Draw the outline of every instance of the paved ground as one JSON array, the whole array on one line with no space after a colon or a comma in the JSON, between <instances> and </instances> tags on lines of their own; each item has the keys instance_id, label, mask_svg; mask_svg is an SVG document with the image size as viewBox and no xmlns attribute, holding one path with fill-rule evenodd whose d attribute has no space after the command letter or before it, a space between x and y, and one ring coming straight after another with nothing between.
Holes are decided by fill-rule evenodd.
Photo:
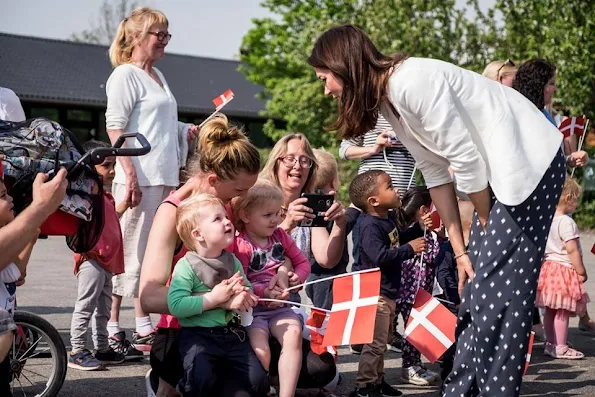
<instances>
[{"instance_id":1,"label":"paved ground","mask_svg":"<svg viewBox=\"0 0 595 397\"><path fill-rule=\"evenodd\" d=\"M41 240L36 246L29 266L27 283L19 289L18 298L20 309L40 314L57 328L68 347L69 326L76 294L75 278L72 273L71 254L61 238L52 238L48 240ZM587 358L580 361L565 361L545 358L542 353L542 345L535 345L533 360L523 386L522 396L595 396L595 373L592 369L595 365L595 338L576 329L576 319L571 322L571 340L574 345L585 353ZM149 367L147 359L143 362L110 367L108 371L96 372L83 372L69 369L60 396L71 397L77 396L96 397L110 395L115 396L138 397L146 395L144 387L144 376ZM389 353L386 360L387 380L396 385L409 396L435 396L438 392L433 388L422 388L403 385L399 385L401 362L399 354ZM350 355L346 349L340 349L340 361L339 368L346 378L340 388L340 393L347 393L353 386L358 356ZM589 273L592 277L588 282L588 291L595 297L595 256L588 252L595 239L595 234L583 235L583 245ZM133 314L132 301L126 301L122 313L122 325L129 330L133 327ZM591 302L589 310L595 316L595 304Z\"/></svg>"}]
</instances>

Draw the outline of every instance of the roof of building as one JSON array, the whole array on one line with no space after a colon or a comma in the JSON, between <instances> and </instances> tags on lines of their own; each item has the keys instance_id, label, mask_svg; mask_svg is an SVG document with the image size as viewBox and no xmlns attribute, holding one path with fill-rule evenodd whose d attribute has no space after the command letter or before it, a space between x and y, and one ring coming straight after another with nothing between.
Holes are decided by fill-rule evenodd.
<instances>
[{"instance_id":1,"label":"roof of building","mask_svg":"<svg viewBox=\"0 0 595 397\"><path fill-rule=\"evenodd\" d=\"M94 106L106 106L105 84L112 70L107 46L9 34L0 32L0 86L12 89L23 100L68 104L82 104ZM228 89L233 89L235 95L234 100L226 106L225 113L237 117L259 117L259 112L264 109L264 102L255 96L263 90L260 86L250 83L238 69L239 62L235 61L166 53L164 58L155 65L164 75L177 100L180 112L208 114L215 110L212 99Z\"/></svg>"}]
</instances>

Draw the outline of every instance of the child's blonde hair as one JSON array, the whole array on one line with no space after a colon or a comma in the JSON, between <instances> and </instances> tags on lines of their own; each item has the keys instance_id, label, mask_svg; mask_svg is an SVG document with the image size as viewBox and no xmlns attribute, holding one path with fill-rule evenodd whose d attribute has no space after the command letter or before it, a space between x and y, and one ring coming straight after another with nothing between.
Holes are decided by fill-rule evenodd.
<instances>
[{"instance_id":1,"label":"child's blonde hair","mask_svg":"<svg viewBox=\"0 0 595 397\"><path fill-rule=\"evenodd\" d=\"M272 201L277 201L283 204L283 195L279 187L267 179L261 178L249 189L246 195L237 197L232 200L232 206L234 217L235 225L238 230L244 230L245 225L241 218L242 213L247 214L253 209L266 203Z\"/></svg>"},{"instance_id":2,"label":"child's blonde hair","mask_svg":"<svg viewBox=\"0 0 595 397\"><path fill-rule=\"evenodd\" d=\"M181 202L177 209L176 216L176 230L182 241L188 249L195 250L193 234L192 233L197 226L201 218L202 211L204 211L207 206L220 206L224 208L222 200L210 194L200 193L191 196Z\"/></svg>"},{"instance_id":3,"label":"child's blonde hair","mask_svg":"<svg viewBox=\"0 0 595 397\"><path fill-rule=\"evenodd\" d=\"M321 190L332 183L338 176L338 165L334 156L329 152L322 148L313 150L316 161L318 165L318 168L314 176L314 190Z\"/></svg>"},{"instance_id":4,"label":"child's blonde hair","mask_svg":"<svg viewBox=\"0 0 595 397\"><path fill-rule=\"evenodd\" d=\"M568 176L567 176L564 184L559 203L561 204L565 204L569 202L573 199L578 201L582 194L582 188L576 181L576 180Z\"/></svg>"}]
</instances>

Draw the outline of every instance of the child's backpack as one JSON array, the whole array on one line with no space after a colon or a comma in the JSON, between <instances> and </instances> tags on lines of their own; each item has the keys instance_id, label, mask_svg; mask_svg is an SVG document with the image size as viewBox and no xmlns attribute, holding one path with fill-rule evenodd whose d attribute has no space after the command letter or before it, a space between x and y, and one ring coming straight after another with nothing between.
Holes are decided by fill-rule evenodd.
<instances>
[{"instance_id":1,"label":"child's backpack","mask_svg":"<svg viewBox=\"0 0 595 397\"><path fill-rule=\"evenodd\" d=\"M61 166L69 170L68 179L69 183L66 195L57 212L48 218L42 227L41 233L48 235L65 235L68 246L75 252L80 253L88 252L97 243L103 228L103 188L100 177L90 165L77 163L85 153L73 134L59 124L44 118L35 118L20 122L9 122L0 120L0 153L3 157L4 178L8 193L14 198L14 209L17 214L26 208L32 201L32 185L37 173L47 173L52 177Z\"/></svg>"}]
</instances>

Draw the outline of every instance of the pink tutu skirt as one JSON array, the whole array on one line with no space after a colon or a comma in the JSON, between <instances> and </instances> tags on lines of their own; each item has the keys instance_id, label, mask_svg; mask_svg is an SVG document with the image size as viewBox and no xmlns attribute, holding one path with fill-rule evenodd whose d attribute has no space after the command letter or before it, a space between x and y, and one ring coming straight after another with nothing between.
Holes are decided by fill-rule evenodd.
<instances>
[{"instance_id":1,"label":"pink tutu skirt","mask_svg":"<svg viewBox=\"0 0 595 397\"><path fill-rule=\"evenodd\" d=\"M538 282L536 304L539 307L545 307L558 310L563 309L580 316L586 312L587 304L591 301L585 290L583 283L579 281L579 277L574 269L558 262L550 261L545 261L542 265Z\"/></svg>"}]
</instances>

